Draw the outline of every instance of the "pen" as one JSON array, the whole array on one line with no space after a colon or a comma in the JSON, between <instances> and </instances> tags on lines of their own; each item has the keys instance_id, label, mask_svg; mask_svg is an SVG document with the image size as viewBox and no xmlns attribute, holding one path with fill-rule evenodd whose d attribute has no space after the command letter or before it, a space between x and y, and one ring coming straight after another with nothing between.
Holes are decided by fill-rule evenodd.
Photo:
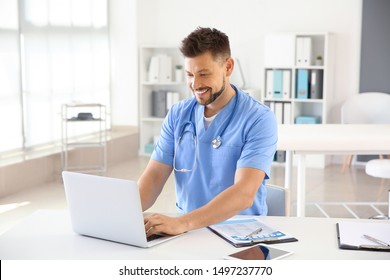
<instances>
[{"instance_id":1,"label":"pen","mask_svg":"<svg viewBox=\"0 0 390 280\"><path fill-rule=\"evenodd\" d=\"M384 246L390 246L390 244L388 244L385 242L371 236L367 235L364 234L363 237L371 241L381 245Z\"/></svg>"},{"instance_id":2,"label":"pen","mask_svg":"<svg viewBox=\"0 0 390 280\"><path fill-rule=\"evenodd\" d=\"M262 230L262 228L259 228L249 234L245 236L247 237L245 238L248 238L252 236L261 232Z\"/></svg>"}]
</instances>

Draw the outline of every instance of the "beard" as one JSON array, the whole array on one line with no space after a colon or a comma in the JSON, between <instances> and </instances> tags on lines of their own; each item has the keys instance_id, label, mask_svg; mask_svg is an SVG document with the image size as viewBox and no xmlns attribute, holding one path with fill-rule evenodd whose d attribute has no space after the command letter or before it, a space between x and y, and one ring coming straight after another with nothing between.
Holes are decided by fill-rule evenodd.
<instances>
[{"instance_id":1,"label":"beard","mask_svg":"<svg viewBox=\"0 0 390 280\"><path fill-rule=\"evenodd\" d=\"M225 91L226 85L225 79L223 79L223 83L220 90L216 92L212 92L210 98L204 102L199 102L197 99L198 104L206 106L212 103Z\"/></svg>"}]
</instances>

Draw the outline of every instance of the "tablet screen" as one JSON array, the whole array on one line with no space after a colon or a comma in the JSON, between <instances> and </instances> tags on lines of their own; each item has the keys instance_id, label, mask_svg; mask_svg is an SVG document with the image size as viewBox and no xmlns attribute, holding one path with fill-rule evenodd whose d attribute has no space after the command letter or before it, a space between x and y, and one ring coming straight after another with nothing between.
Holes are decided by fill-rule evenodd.
<instances>
[{"instance_id":1,"label":"tablet screen","mask_svg":"<svg viewBox=\"0 0 390 280\"><path fill-rule=\"evenodd\" d=\"M270 260L279 259L289 255L293 253L291 252L263 245L257 245L252 247L251 247L235 253L231 254L228 256L229 258L247 260Z\"/></svg>"}]
</instances>

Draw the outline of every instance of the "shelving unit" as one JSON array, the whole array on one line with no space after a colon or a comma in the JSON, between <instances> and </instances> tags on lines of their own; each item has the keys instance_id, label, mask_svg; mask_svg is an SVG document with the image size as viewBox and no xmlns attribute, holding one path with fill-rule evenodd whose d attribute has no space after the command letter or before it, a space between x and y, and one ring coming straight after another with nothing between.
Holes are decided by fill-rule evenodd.
<instances>
[{"instance_id":1,"label":"shelving unit","mask_svg":"<svg viewBox=\"0 0 390 280\"><path fill-rule=\"evenodd\" d=\"M184 60L178 48L176 47L148 46L143 46L140 50L140 57L139 61L140 77L139 95L140 109L139 115L140 141L139 155L150 155L153 150L155 144L160 133L161 127L164 117L162 116L158 117L154 116L152 101L152 93L153 91L161 93L168 92L173 92L178 94L177 96L179 100L190 96L190 93L185 83L184 76ZM150 71L155 71L156 65L152 66L152 58L159 56L166 56L170 58L168 65L158 65L160 70L155 73L162 76L161 71L168 73L168 79L165 74L163 79L159 79L150 73ZM175 70L177 65L182 66L182 69Z\"/></svg>"},{"instance_id":2,"label":"shelving unit","mask_svg":"<svg viewBox=\"0 0 390 280\"><path fill-rule=\"evenodd\" d=\"M329 108L329 101L332 97L333 81L332 75L333 71L333 48L334 40L332 34L326 33L277 33L266 36L265 45L264 92L263 90L262 101L273 109L279 124L296 124L298 119L304 123L308 120L317 123L323 124L327 123ZM298 79L302 78L302 73L308 74L308 96L303 98L298 94L302 92L298 88L302 83L298 83ZM317 89L317 96L311 96L310 88L312 82L319 82L320 93ZM277 83L274 87L274 74L280 81L280 73L282 73L282 87ZM323 158L312 165L322 168L325 164ZM303 40L309 41L308 48L302 46ZM316 58L320 56L321 60L320 65L316 65ZM289 79L284 76L287 71L291 75ZM283 161L278 159L278 154L274 160ZM318 77L322 77L322 81Z\"/></svg>"},{"instance_id":3,"label":"shelving unit","mask_svg":"<svg viewBox=\"0 0 390 280\"><path fill-rule=\"evenodd\" d=\"M86 173L92 173L105 174L107 165L107 149L106 145L107 139L107 117L106 106L101 104L62 104L62 169L64 170L81 172Z\"/></svg>"}]
</instances>

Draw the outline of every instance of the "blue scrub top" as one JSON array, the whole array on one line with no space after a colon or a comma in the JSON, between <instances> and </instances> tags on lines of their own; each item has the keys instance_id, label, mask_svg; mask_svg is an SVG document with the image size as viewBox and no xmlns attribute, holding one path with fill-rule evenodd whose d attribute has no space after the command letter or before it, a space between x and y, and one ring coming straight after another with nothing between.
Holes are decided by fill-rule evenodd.
<instances>
[{"instance_id":1,"label":"blue scrub top","mask_svg":"<svg viewBox=\"0 0 390 280\"><path fill-rule=\"evenodd\" d=\"M217 195L234 184L235 169L246 167L260 169L266 173L265 179L269 179L270 170L277 144L277 126L274 113L268 107L254 99L232 85L237 93L218 114L206 131L203 119L205 106L196 104L193 110L194 98L185 99L172 107L164 121L158 142L152 155L152 159L173 166L174 153L176 148L175 169L187 168L193 171L184 173L175 171L176 193L176 205L179 212L186 213L205 205ZM257 193L253 206L239 213L250 215L267 215L266 195L265 180ZM222 144L218 149L214 149L211 144L212 140L219 136L234 110L233 116L222 136ZM184 127L185 132L179 145L177 143L180 134ZM197 165L193 165L195 159Z\"/></svg>"}]
</instances>

